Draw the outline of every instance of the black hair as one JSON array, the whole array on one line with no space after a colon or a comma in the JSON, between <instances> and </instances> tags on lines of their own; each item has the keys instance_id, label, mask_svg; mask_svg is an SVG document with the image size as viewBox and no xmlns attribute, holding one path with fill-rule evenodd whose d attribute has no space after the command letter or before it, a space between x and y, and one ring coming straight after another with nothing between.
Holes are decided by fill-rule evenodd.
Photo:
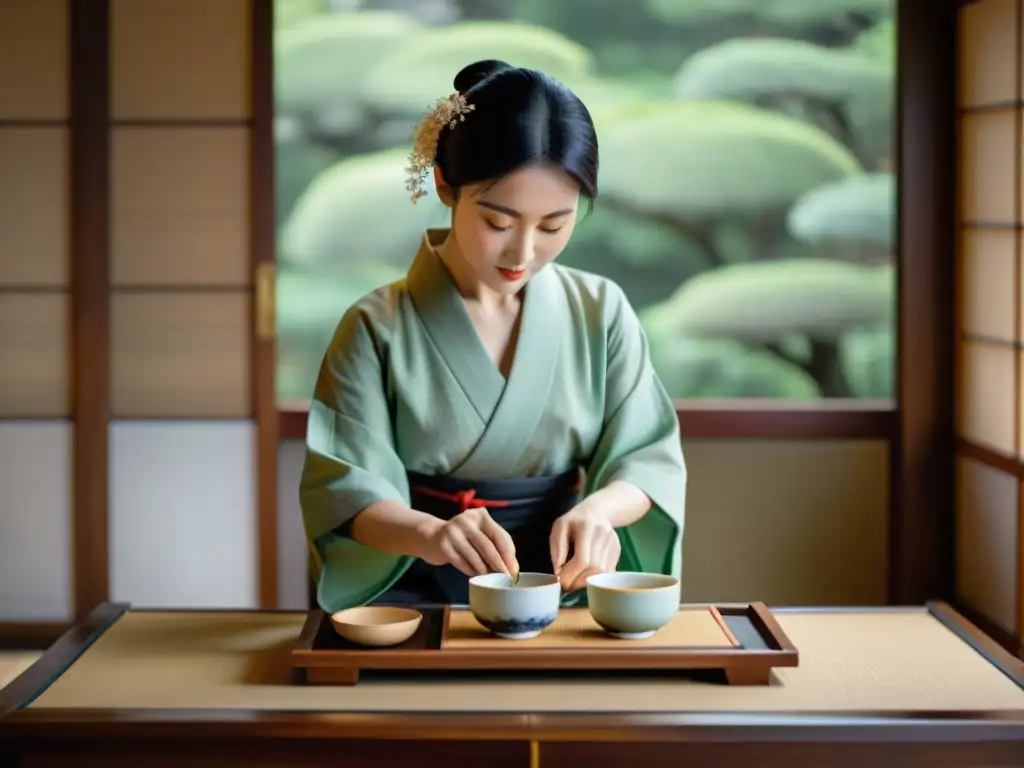
<instances>
[{"instance_id":1,"label":"black hair","mask_svg":"<svg viewBox=\"0 0 1024 768\"><path fill-rule=\"evenodd\" d=\"M514 67L499 60L483 60L465 67L455 77L454 86L474 108L454 129L442 128L438 141L436 159L446 183L456 190L464 185L495 182L506 175L532 164L543 163L563 170L579 184L581 194L591 202L596 198L599 157L596 133L590 113L577 95L556 79L533 69Z\"/></svg>"}]
</instances>

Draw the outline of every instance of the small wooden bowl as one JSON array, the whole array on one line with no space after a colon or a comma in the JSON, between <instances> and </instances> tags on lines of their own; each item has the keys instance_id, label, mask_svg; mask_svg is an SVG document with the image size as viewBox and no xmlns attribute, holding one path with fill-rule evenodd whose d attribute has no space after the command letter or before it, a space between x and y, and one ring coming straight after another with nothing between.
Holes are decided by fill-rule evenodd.
<instances>
[{"instance_id":1,"label":"small wooden bowl","mask_svg":"<svg viewBox=\"0 0 1024 768\"><path fill-rule=\"evenodd\" d=\"M422 620L422 614L416 610L394 606L365 606L342 610L331 615L331 622L336 632L342 637L359 645L379 647L396 645L406 641L416 632Z\"/></svg>"}]
</instances>

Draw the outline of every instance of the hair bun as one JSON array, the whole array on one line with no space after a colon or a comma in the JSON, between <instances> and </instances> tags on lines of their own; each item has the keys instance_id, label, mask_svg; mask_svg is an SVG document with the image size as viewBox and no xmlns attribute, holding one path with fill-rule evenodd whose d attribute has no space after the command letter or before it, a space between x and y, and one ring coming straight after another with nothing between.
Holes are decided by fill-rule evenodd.
<instances>
[{"instance_id":1,"label":"hair bun","mask_svg":"<svg viewBox=\"0 0 1024 768\"><path fill-rule=\"evenodd\" d=\"M514 68L509 64L500 60L481 60L465 67L454 77L454 87L459 93L463 93L489 77L501 71Z\"/></svg>"}]
</instances>

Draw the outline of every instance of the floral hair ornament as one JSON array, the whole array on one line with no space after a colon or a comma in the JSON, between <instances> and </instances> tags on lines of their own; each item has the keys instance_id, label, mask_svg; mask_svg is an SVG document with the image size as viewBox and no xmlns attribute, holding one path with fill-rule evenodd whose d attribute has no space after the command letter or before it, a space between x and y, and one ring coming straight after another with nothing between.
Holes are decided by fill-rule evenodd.
<instances>
[{"instance_id":1,"label":"floral hair ornament","mask_svg":"<svg viewBox=\"0 0 1024 768\"><path fill-rule=\"evenodd\" d=\"M410 176L406 186L412 195L414 205L419 198L427 194L424 188L424 183L435 163L438 142L441 130L447 125L450 129L454 129L458 123L465 121L465 115L474 110L476 105L468 104L463 93L454 93L439 100L434 108L425 114L417 126L412 137L413 148L410 157L410 164L405 170Z\"/></svg>"}]
</instances>

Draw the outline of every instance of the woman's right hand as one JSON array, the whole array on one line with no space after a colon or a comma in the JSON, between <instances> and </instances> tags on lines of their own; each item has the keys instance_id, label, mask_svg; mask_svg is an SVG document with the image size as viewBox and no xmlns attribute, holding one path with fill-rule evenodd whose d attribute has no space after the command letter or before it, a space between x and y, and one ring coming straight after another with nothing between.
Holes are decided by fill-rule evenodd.
<instances>
[{"instance_id":1,"label":"woman's right hand","mask_svg":"<svg viewBox=\"0 0 1024 768\"><path fill-rule=\"evenodd\" d=\"M468 576L499 572L515 575L519 571L513 540L507 531L494 521L485 508L478 507L467 510L446 521L435 518L436 522L423 532L424 540L424 552L422 558L431 565L451 564Z\"/></svg>"}]
</instances>

